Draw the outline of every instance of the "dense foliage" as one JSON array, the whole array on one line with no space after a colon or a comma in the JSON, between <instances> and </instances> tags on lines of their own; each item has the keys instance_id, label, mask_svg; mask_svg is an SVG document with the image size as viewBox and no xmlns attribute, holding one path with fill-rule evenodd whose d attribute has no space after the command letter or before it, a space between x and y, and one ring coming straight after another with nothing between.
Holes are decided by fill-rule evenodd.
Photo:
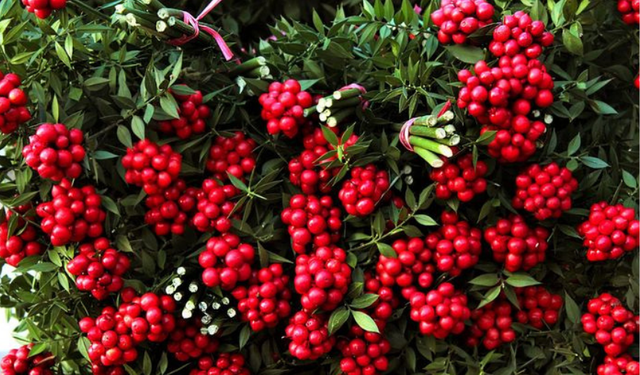
<instances>
[{"instance_id":1,"label":"dense foliage","mask_svg":"<svg viewBox=\"0 0 640 375\"><path fill-rule=\"evenodd\" d=\"M0 225L1 306L20 321L14 336L29 346L13 352L1 363L2 373L61 374L157 374L216 374L209 368L228 369L234 374L515 374L617 374L615 367L637 372L637 349L638 278L638 91L633 84L638 72L638 30L631 2L602 0L494 1L472 1L476 21L437 10L455 1L294 1L225 1L202 19L222 34L236 56L227 61L207 32L179 47L167 42L194 28L180 21L178 8L197 14L207 5L196 1L175 1L164 18L152 0L82 1L0 1L0 166L0 201L6 212ZM410 137L400 136L409 119L414 119ZM530 31L532 39L518 46L519 35Z\"/></svg>"}]
</instances>

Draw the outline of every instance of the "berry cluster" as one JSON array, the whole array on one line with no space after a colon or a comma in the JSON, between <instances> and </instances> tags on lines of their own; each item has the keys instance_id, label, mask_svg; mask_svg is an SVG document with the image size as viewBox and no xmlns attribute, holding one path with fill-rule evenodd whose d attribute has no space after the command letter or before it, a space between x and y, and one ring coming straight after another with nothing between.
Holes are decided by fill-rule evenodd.
<instances>
[{"instance_id":1,"label":"berry cluster","mask_svg":"<svg viewBox=\"0 0 640 375\"><path fill-rule=\"evenodd\" d=\"M97 239L91 243L86 243L79 246L79 254L72 259L67 265L67 269L71 275L76 276L76 284L79 290L90 292L97 300L102 300L108 297L109 293L114 293L120 291L124 285L124 281L122 275L130 268L130 259L124 254L111 247L108 239L103 237Z\"/></svg>"},{"instance_id":2,"label":"berry cluster","mask_svg":"<svg viewBox=\"0 0 640 375\"><path fill-rule=\"evenodd\" d=\"M311 195L307 196L300 194L290 197L289 206L282 211L281 218L284 224L288 225L288 232L291 237L292 244L292 248L296 253L301 254L306 252L309 244L313 243L316 246L328 246L337 242L340 236L339 231L342 225L340 209L334 206L331 197L327 196L318 197Z\"/></svg>"},{"instance_id":3,"label":"berry cluster","mask_svg":"<svg viewBox=\"0 0 640 375\"><path fill-rule=\"evenodd\" d=\"M290 79L282 83L278 82L274 82L269 85L269 92L262 94L259 98L259 102L262 106L262 119L267 121L267 130L272 136L281 132L292 139L298 133L299 127L307 121L304 115L304 109L312 106L314 101L313 97L310 93L301 90L300 83L296 80Z\"/></svg>"},{"instance_id":4,"label":"berry cluster","mask_svg":"<svg viewBox=\"0 0 640 375\"><path fill-rule=\"evenodd\" d=\"M516 193L512 202L514 208L519 209L523 209L532 213L536 219L541 221L550 218L559 218L563 212L572 208L571 194L578 189L578 182L573 176L570 170L566 168L561 168L554 162L543 167L537 164L530 165L524 172L517 176L516 181Z\"/></svg>"},{"instance_id":5,"label":"berry cluster","mask_svg":"<svg viewBox=\"0 0 640 375\"><path fill-rule=\"evenodd\" d=\"M628 354L617 357L605 356L604 363L597 368L597 375L640 375L640 363L636 361Z\"/></svg>"},{"instance_id":6,"label":"berry cluster","mask_svg":"<svg viewBox=\"0 0 640 375\"><path fill-rule=\"evenodd\" d=\"M249 323L252 330L257 332L267 328L272 328L276 326L280 320L289 316L291 312L291 308L289 302L292 296L289 288L288 288L289 276L283 273L282 265L275 263L267 267L253 272L248 287L241 286L237 287L232 291L232 295L238 300L238 310L241 314L241 320Z\"/></svg>"},{"instance_id":7,"label":"berry cluster","mask_svg":"<svg viewBox=\"0 0 640 375\"><path fill-rule=\"evenodd\" d=\"M285 329L286 337L290 339L289 350L292 356L301 360L315 360L330 352L333 348L336 340L335 337L329 335L327 324L327 319L322 315L314 314L303 311L298 311L290 320L289 324Z\"/></svg>"},{"instance_id":8,"label":"berry cluster","mask_svg":"<svg viewBox=\"0 0 640 375\"><path fill-rule=\"evenodd\" d=\"M196 229L202 232L207 232L215 230L221 233L225 233L229 231L233 225L230 216L236 204L229 200L238 194L238 190L232 185L222 185L217 181L213 179L208 179L202 182L202 191L198 193L197 211L193 218L193 223Z\"/></svg>"},{"instance_id":9,"label":"berry cluster","mask_svg":"<svg viewBox=\"0 0 640 375\"><path fill-rule=\"evenodd\" d=\"M41 353L31 357L30 358L29 354L34 345L33 343L26 345L24 345L17 349L11 349L2 359L0 363L0 368L2 375L54 375L52 368L54 361L51 353Z\"/></svg>"},{"instance_id":10,"label":"berry cluster","mask_svg":"<svg viewBox=\"0 0 640 375\"><path fill-rule=\"evenodd\" d=\"M493 32L493 40L489 45L489 50L495 57L508 56L514 56L523 52L528 59L535 59L541 55L543 51L543 47L547 47L553 44L554 38L553 34L545 30L545 26L543 22L538 20L534 21L529 15L522 11L517 11L512 15L505 15L502 22Z\"/></svg>"},{"instance_id":11,"label":"berry cluster","mask_svg":"<svg viewBox=\"0 0 640 375\"><path fill-rule=\"evenodd\" d=\"M465 327L464 321L470 318L470 311L467 305L467 296L460 291L456 291L454 287L451 283L446 282L439 285L436 289L432 290L425 294L417 291L413 293L410 298L410 318L419 323L419 330L424 335L431 335L438 339L443 339L452 334L459 334L464 331Z\"/></svg>"},{"instance_id":12,"label":"berry cluster","mask_svg":"<svg viewBox=\"0 0 640 375\"><path fill-rule=\"evenodd\" d=\"M415 289L416 284L423 288L429 288L432 284L434 280L435 267L432 263L433 253L429 247L427 247L424 240L416 237L417 238L399 239L393 242L392 247L397 254L397 258L387 257L380 254L376 269L377 276L382 284L387 287L391 287L397 284L402 290L403 296L408 299Z\"/></svg>"},{"instance_id":13,"label":"berry cluster","mask_svg":"<svg viewBox=\"0 0 640 375\"><path fill-rule=\"evenodd\" d=\"M26 221L23 217L19 217L16 228L9 237L9 220L14 215L25 215L31 206L22 206L15 209L15 213L9 210L6 215L6 220L0 224L0 257L4 259L6 263L16 268L21 260L29 256L41 255L44 251L45 247L37 241L37 231L35 226Z\"/></svg>"},{"instance_id":14,"label":"berry cluster","mask_svg":"<svg viewBox=\"0 0 640 375\"><path fill-rule=\"evenodd\" d=\"M203 357L198 361L198 368L190 371L189 375L250 375L250 371L245 366L246 359L239 353L220 353L217 358Z\"/></svg>"},{"instance_id":15,"label":"berry cluster","mask_svg":"<svg viewBox=\"0 0 640 375\"><path fill-rule=\"evenodd\" d=\"M158 194L168 187L177 179L181 169L182 162L182 158L181 154L174 152L168 144L160 146L147 139L144 139L135 144L132 148L127 148L127 153L122 159L122 164L126 171L125 176L126 182L143 188L146 193L150 195Z\"/></svg>"},{"instance_id":16,"label":"berry cluster","mask_svg":"<svg viewBox=\"0 0 640 375\"><path fill-rule=\"evenodd\" d=\"M488 146L488 152L490 156L497 159L501 162L511 163L514 162L523 162L527 160L536 152L537 146L537 142L546 131L546 125L540 121L531 121L525 116L519 115L511 118L510 125L507 129L490 126L483 127L480 133L483 134L488 131L496 131L495 137Z\"/></svg>"},{"instance_id":17,"label":"berry cluster","mask_svg":"<svg viewBox=\"0 0 640 375\"><path fill-rule=\"evenodd\" d=\"M171 135L175 134L181 139L187 139L193 134L199 134L204 133L206 126L205 120L210 117L211 112L209 107L202 103L203 97L201 91L195 91L195 93L190 95L180 95L174 92L171 92L178 103L178 110L179 118L159 122L159 129L162 133Z\"/></svg>"},{"instance_id":18,"label":"berry cluster","mask_svg":"<svg viewBox=\"0 0 640 375\"><path fill-rule=\"evenodd\" d=\"M159 296L153 293L147 293L138 297L132 289L124 289L121 294L122 303L117 310L113 307L106 307L96 319L88 317L81 319L79 323L81 331L86 334L91 343L88 352L92 365L93 373L97 375L111 375L122 374L122 365L135 361L138 356L137 346L145 341L156 342L164 342L175 328L176 324L173 314L176 307L173 298L166 296Z\"/></svg>"},{"instance_id":19,"label":"berry cluster","mask_svg":"<svg viewBox=\"0 0 640 375\"><path fill-rule=\"evenodd\" d=\"M233 290L238 282L247 281L251 276L252 270L250 265L254 263L255 251L252 245L242 243L237 235L229 233L225 233L220 237L212 237L207 241L206 248L199 256L198 262L203 269L202 278L204 284L209 287L214 287L219 286L224 290L228 291Z\"/></svg>"},{"instance_id":20,"label":"berry cluster","mask_svg":"<svg viewBox=\"0 0 640 375\"><path fill-rule=\"evenodd\" d=\"M196 188L187 188L185 181L181 179L177 179L168 187L157 194L151 195L146 198L145 203L148 209L145 215L145 223L152 227L157 236L162 236L170 234L182 235L192 216L195 211L200 190Z\"/></svg>"},{"instance_id":21,"label":"berry cluster","mask_svg":"<svg viewBox=\"0 0 640 375\"><path fill-rule=\"evenodd\" d=\"M343 375L374 375L383 373L388 370L389 361L386 355L391 349L390 342L379 333L367 332L355 325L350 328L349 337L338 341L337 345L337 349L341 351L342 357L340 361L340 369ZM378 321L378 329L382 331L381 325Z\"/></svg>"},{"instance_id":22,"label":"berry cluster","mask_svg":"<svg viewBox=\"0 0 640 375\"><path fill-rule=\"evenodd\" d=\"M380 200L388 196L387 191L390 186L389 176L387 171L377 169L372 163L364 167L356 167L351 170L351 178L345 181L338 195L347 213L354 216L365 217L371 214Z\"/></svg>"},{"instance_id":23,"label":"berry cluster","mask_svg":"<svg viewBox=\"0 0 640 375\"><path fill-rule=\"evenodd\" d=\"M541 286L530 286L532 287L516 288L520 310L516 312L516 320L522 324L528 324L537 329L541 329L547 326L554 326L558 320L559 311L562 307L563 301L561 296L556 294L551 293Z\"/></svg>"},{"instance_id":24,"label":"berry cluster","mask_svg":"<svg viewBox=\"0 0 640 375\"><path fill-rule=\"evenodd\" d=\"M27 122L31 119L31 115L26 106L28 102L28 98L22 89L18 88L21 84L21 80L17 75L12 73L4 74L0 71L0 132L6 134L12 133L18 128L20 124Z\"/></svg>"},{"instance_id":25,"label":"berry cluster","mask_svg":"<svg viewBox=\"0 0 640 375\"><path fill-rule=\"evenodd\" d=\"M625 254L638 248L640 229L640 223L633 208L625 208L622 204L610 205L606 202L600 202L591 206L590 214L588 220L579 225L577 229L578 233L584 238L584 245L587 249L587 259L593 262L619 258Z\"/></svg>"},{"instance_id":26,"label":"berry cluster","mask_svg":"<svg viewBox=\"0 0 640 375\"><path fill-rule=\"evenodd\" d=\"M509 302L498 300L490 303L482 307L471 312L471 319L473 323L470 329L470 335L467 339L468 346L477 346L482 342L483 346L488 350L493 350L505 343L509 343L515 340L516 334L512 326L513 321L512 316L512 306Z\"/></svg>"},{"instance_id":27,"label":"berry cluster","mask_svg":"<svg viewBox=\"0 0 640 375\"><path fill-rule=\"evenodd\" d=\"M331 191L332 187L329 183L332 178L338 173L339 168L326 168L326 164L336 157L324 159L321 164L316 161L322 157L333 148L326 139L320 128L315 128L313 132L303 137L303 145L305 149L300 155L291 159L288 164L289 174L289 179L294 186L299 186L304 194L314 194L318 192L323 194L327 194ZM344 151L357 142L358 136L354 134L342 146ZM338 128L329 128L338 135Z\"/></svg>"},{"instance_id":28,"label":"berry cluster","mask_svg":"<svg viewBox=\"0 0 640 375\"><path fill-rule=\"evenodd\" d=\"M346 254L343 249L333 246L320 246L311 255L303 254L296 257L294 285L296 292L301 295L301 305L304 310L311 312L319 308L329 312L335 310L347 292L351 279L351 269L346 262Z\"/></svg>"},{"instance_id":29,"label":"berry cluster","mask_svg":"<svg viewBox=\"0 0 640 375\"><path fill-rule=\"evenodd\" d=\"M399 299L391 287L383 285L379 278L370 272L365 272L365 278L364 289L365 293L378 295L378 299L371 305L367 309L372 318L377 321L388 321L391 317L395 309L399 306L400 302Z\"/></svg>"},{"instance_id":30,"label":"berry cluster","mask_svg":"<svg viewBox=\"0 0 640 375\"><path fill-rule=\"evenodd\" d=\"M526 116L532 111L532 103L541 108L549 107L553 102L553 95L551 91L553 87L553 80L546 70L545 66L539 60L530 60L522 54L511 57L503 57L499 59L499 67L490 68L483 59L475 63L473 75L468 69L459 70L458 79L466 85L460 90L458 97L458 107L463 108L468 108L469 114L477 119L482 125L492 125L502 128L508 128L511 117L519 115ZM520 133L527 133L522 129L516 129Z\"/></svg>"},{"instance_id":31,"label":"berry cluster","mask_svg":"<svg viewBox=\"0 0 640 375\"><path fill-rule=\"evenodd\" d=\"M49 17L54 10L65 9L67 0L22 0L23 5L25 5L27 11L35 14L37 18L44 19Z\"/></svg>"},{"instance_id":32,"label":"berry cluster","mask_svg":"<svg viewBox=\"0 0 640 375\"><path fill-rule=\"evenodd\" d=\"M59 181L64 178L71 179L78 178L82 172L82 168L81 164L86 154L84 147L82 146L83 140L83 132L78 129L73 129L69 130L64 124L51 124L47 123L39 126L36 131L36 134L29 137L29 143L23 147L22 151L26 164L38 172L41 177Z\"/></svg>"},{"instance_id":33,"label":"berry cluster","mask_svg":"<svg viewBox=\"0 0 640 375\"><path fill-rule=\"evenodd\" d=\"M438 35L438 39L441 44L448 44L452 42L456 44L463 44L470 34L492 22L492 18L494 14L494 7L484 0L443 0L439 9L431 13L431 18L435 26L439 27Z\"/></svg>"},{"instance_id":34,"label":"berry cluster","mask_svg":"<svg viewBox=\"0 0 640 375\"><path fill-rule=\"evenodd\" d=\"M486 189L487 184L484 177L487 172L487 164L483 161L477 161L476 166L473 166L472 154L466 154L453 162L444 157L444 165L440 168L434 168L428 177L436 183L435 192L437 198L445 200L449 199L455 193L460 201L465 202L471 201L475 195L483 193Z\"/></svg>"},{"instance_id":35,"label":"berry cluster","mask_svg":"<svg viewBox=\"0 0 640 375\"><path fill-rule=\"evenodd\" d=\"M64 179L58 185L54 185L51 192L53 199L37 206L36 213L42 218L41 225L42 231L49 235L53 246L63 246L71 242L80 242L87 238L97 238L103 234L103 223L106 217L105 211L101 209L101 197L96 192L95 187L89 185L81 188L73 187L69 180Z\"/></svg>"},{"instance_id":36,"label":"berry cluster","mask_svg":"<svg viewBox=\"0 0 640 375\"><path fill-rule=\"evenodd\" d=\"M225 182L228 178L228 173L239 179L243 179L254 170L256 162L253 151L256 147L256 143L253 139L246 137L244 133L236 131L232 137L217 136L214 141L216 143L209 148L209 156L205 165L207 170L213 173L213 177Z\"/></svg>"},{"instance_id":37,"label":"berry cluster","mask_svg":"<svg viewBox=\"0 0 640 375\"><path fill-rule=\"evenodd\" d=\"M516 215L498 220L495 226L485 229L484 234L484 239L489 245L492 251L494 260L505 265L505 269L510 272L516 272L520 270L527 271L545 260L546 251L548 247L547 239L549 235L549 231L542 227L538 227L532 228L528 227L523 217Z\"/></svg>"},{"instance_id":38,"label":"berry cluster","mask_svg":"<svg viewBox=\"0 0 640 375\"><path fill-rule=\"evenodd\" d=\"M582 316L581 321L585 332L594 335L597 342L603 346L606 354L613 357L617 357L623 353L634 343L634 339L638 332L639 325L638 316L634 316L632 312L626 309L622 304L620 300L608 293L603 293L599 296L590 300L587 306L588 312Z\"/></svg>"},{"instance_id":39,"label":"berry cluster","mask_svg":"<svg viewBox=\"0 0 640 375\"><path fill-rule=\"evenodd\" d=\"M428 235L425 240L426 245L433 253L436 266L439 272L447 272L452 276L458 276L462 270L470 268L477 264L481 250L482 230L471 227L468 222L460 221L456 212L443 211L441 215L442 225L438 231Z\"/></svg>"},{"instance_id":40,"label":"berry cluster","mask_svg":"<svg viewBox=\"0 0 640 375\"><path fill-rule=\"evenodd\" d=\"M618 11L622 14L622 19L624 23L631 26L640 24L640 11L639 13L640 5L640 0L618 0L617 7Z\"/></svg>"},{"instance_id":41,"label":"berry cluster","mask_svg":"<svg viewBox=\"0 0 640 375\"><path fill-rule=\"evenodd\" d=\"M202 334L201 329L202 325L200 320L191 320L179 319L176 323L176 328L169 336L167 347L167 351L172 354L178 361L185 362L215 353L219 347L219 341L207 334Z\"/></svg>"}]
</instances>

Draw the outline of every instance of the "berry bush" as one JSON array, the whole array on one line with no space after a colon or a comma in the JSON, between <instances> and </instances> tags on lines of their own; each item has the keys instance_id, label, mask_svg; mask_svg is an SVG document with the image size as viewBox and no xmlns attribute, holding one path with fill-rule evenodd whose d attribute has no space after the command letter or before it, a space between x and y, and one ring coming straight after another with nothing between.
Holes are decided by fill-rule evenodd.
<instances>
[{"instance_id":1,"label":"berry bush","mask_svg":"<svg viewBox=\"0 0 640 375\"><path fill-rule=\"evenodd\" d=\"M0 4L0 305L16 321L15 346L0 362L0 374L188 375L568 374L639 375L639 225L638 1L324 0L173 1L157 0L4 0Z\"/></svg>"}]
</instances>

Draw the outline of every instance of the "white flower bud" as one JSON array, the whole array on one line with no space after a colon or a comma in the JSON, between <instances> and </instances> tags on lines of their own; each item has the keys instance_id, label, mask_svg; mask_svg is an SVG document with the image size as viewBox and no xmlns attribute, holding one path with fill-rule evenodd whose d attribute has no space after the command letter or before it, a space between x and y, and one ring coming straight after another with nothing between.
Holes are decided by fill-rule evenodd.
<instances>
[{"instance_id":1,"label":"white flower bud","mask_svg":"<svg viewBox=\"0 0 640 375\"><path fill-rule=\"evenodd\" d=\"M412 167L409 165L405 165L403 169L403 173L406 174L410 174L412 171Z\"/></svg>"}]
</instances>

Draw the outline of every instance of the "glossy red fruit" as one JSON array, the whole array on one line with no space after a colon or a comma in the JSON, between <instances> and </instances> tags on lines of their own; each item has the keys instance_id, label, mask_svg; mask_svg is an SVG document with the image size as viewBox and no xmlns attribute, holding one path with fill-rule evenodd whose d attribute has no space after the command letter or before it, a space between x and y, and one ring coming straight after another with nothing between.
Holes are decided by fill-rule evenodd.
<instances>
[{"instance_id":1,"label":"glossy red fruit","mask_svg":"<svg viewBox=\"0 0 640 375\"><path fill-rule=\"evenodd\" d=\"M351 215L361 217L365 217L372 214L377 204L382 200L391 198L388 192L390 186L389 177L387 171L378 170L372 163L364 167L356 167L351 170L351 178L346 180L343 184L338 196L341 201L346 212Z\"/></svg>"},{"instance_id":2,"label":"glossy red fruit","mask_svg":"<svg viewBox=\"0 0 640 375\"><path fill-rule=\"evenodd\" d=\"M621 258L624 254L637 250L640 239L640 223L636 217L635 209L624 207L622 204L610 205L606 202L599 202L591 206L589 218L577 227L578 234L584 238L583 244L587 249L587 259L593 262Z\"/></svg>"}]
</instances>

